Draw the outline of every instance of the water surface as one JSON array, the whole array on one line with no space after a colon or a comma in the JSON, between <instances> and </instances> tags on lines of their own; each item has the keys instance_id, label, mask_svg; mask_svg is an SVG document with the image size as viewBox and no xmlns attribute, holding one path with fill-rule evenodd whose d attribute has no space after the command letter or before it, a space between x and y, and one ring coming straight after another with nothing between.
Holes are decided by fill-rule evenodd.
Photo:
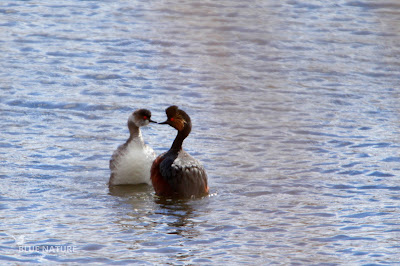
<instances>
[{"instance_id":1,"label":"water surface","mask_svg":"<svg viewBox=\"0 0 400 266\"><path fill-rule=\"evenodd\" d=\"M273 264L384 265L400 263L399 150L400 4L393 0L375 2L366 0L358 1L264 1L92 1L67 0L61 3L43 1L3 1L0 5L0 179L0 217L3 225L0 234L0 260L6 264L16 265L36 263L61 264L103 263L108 264L221 264L228 261L233 264ZM173 104L178 105L192 116L193 131L184 144L185 149L204 164L208 172L211 193L208 198L186 201L167 201L156 198L151 187L143 186L108 189L108 161L114 149L128 138L126 122L130 113L137 108L150 108L156 121L165 120L164 109ZM164 126L153 125L142 130L145 140L159 153L169 149L175 134L174 129ZM65 250L48 251L58 246Z\"/></svg>"}]
</instances>

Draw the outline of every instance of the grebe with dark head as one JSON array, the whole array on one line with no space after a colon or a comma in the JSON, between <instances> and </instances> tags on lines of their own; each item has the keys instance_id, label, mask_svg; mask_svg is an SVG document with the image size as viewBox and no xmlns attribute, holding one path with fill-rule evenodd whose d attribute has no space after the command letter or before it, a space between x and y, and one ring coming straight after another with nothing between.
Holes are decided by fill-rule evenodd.
<instances>
[{"instance_id":1,"label":"grebe with dark head","mask_svg":"<svg viewBox=\"0 0 400 266\"><path fill-rule=\"evenodd\" d=\"M192 126L190 117L176 106L171 106L166 109L167 120L159 124L167 124L175 128L178 132L176 137L170 149L166 152L157 157L154 161L151 168L151 179L156 195L172 198L186 198L197 197L207 195L209 190L206 173L204 168L199 161L195 159L182 149L183 140L190 134Z\"/></svg>"},{"instance_id":2,"label":"grebe with dark head","mask_svg":"<svg viewBox=\"0 0 400 266\"><path fill-rule=\"evenodd\" d=\"M110 186L116 185L135 184L140 184L144 183L151 184L150 177L150 171L152 163L155 159L156 155L153 149L144 143L140 128L140 127L148 125L150 122L157 123L151 119L151 112L146 109L138 109L130 115L127 123L130 135L127 141L123 144L119 146L113 154L109 165L111 172L109 183Z\"/></svg>"}]
</instances>

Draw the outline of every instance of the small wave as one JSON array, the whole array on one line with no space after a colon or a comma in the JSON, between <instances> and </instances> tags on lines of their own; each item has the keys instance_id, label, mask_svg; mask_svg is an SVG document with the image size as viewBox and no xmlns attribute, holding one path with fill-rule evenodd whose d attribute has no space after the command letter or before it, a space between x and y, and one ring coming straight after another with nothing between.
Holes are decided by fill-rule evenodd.
<instances>
[{"instance_id":1,"label":"small wave","mask_svg":"<svg viewBox=\"0 0 400 266\"><path fill-rule=\"evenodd\" d=\"M80 77L87 79L104 80L114 79L118 79L122 78L122 76L114 74L87 74Z\"/></svg>"},{"instance_id":2,"label":"small wave","mask_svg":"<svg viewBox=\"0 0 400 266\"><path fill-rule=\"evenodd\" d=\"M70 110L87 111L108 110L115 109L115 107L107 105L103 105L101 104L97 105L81 103L65 103L61 102L57 103L52 102L36 101L31 102L29 101L17 100L13 100L6 103L10 106L14 106L37 109L35 108L48 109L57 109Z\"/></svg>"}]
</instances>

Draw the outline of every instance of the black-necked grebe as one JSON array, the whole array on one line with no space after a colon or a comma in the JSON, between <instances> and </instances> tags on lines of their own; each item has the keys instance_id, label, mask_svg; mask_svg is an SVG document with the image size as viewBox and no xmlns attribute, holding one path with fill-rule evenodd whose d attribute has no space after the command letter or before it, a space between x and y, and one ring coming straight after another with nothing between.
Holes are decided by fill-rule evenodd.
<instances>
[{"instance_id":1,"label":"black-necked grebe","mask_svg":"<svg viewBox=\"0 0 400 266\"><path fill-rule=\"evenodd\" d=\"M207 176L204 168L199 161L195 159L182 149L182 144L184 140L189 134L192 126L190 117L176 106L171 106L166 109L167 120L159 124L167 124L178 130L177 135L170 149L166 152L157 157L154 161L151 168L151 179L156 195L172 198L186 198L197 197L207 195L209 190L207 182Z\"/></svg>"},{"instance_id":2,"label":"black-necked grebe","mask_svg":"<svg viewBox=\"0 0 400 266\"><path fill-rule=\"evenodd\" d=\"M150 122L157 123L151 119L151 112L146 109L138 109L130 115L127 124L129 129L130 135L127 141L123 144L119 146L113 154L109 165L111 172L109 183L110 186L116 185L133 184L139 184L144 183L151 184L150 177L150 169L156 155L153 149L144 143L140 129L140 127L148 125Z\"/></svg>"}]
</instances>

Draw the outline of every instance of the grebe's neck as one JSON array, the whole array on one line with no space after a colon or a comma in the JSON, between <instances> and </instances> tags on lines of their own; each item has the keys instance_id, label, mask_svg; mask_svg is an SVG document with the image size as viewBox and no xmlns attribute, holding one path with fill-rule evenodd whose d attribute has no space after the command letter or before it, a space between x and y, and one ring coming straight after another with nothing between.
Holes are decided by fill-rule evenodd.
<instances>
[{"instance_id":1,"label":"grebe's neck","mask_svg":"<svg viewBox=\"0 0 400 266\"><path fill-rule=\"evenodd\" d=\"M128 127L130 134L130 138L129 136L128 142L132 141L132 140L137 138L141 138L141 132L139 127L134 123L130 120L128 120Z\"/></svg>"},{"instance_id":2,"label":"grebe's neck","mask_svg":"<svg viewBox=\"0 0 400 266\"><path fill-rule=\"evenodd\" d=\"M184 139L188 136L191 131L191 126L190 124L186 124L184 128L182 130L178 131L178 133L170 149L170 151L175 152L173 153L178 153L182 150L182 146Z\"/></svg>"}]
</instances>

